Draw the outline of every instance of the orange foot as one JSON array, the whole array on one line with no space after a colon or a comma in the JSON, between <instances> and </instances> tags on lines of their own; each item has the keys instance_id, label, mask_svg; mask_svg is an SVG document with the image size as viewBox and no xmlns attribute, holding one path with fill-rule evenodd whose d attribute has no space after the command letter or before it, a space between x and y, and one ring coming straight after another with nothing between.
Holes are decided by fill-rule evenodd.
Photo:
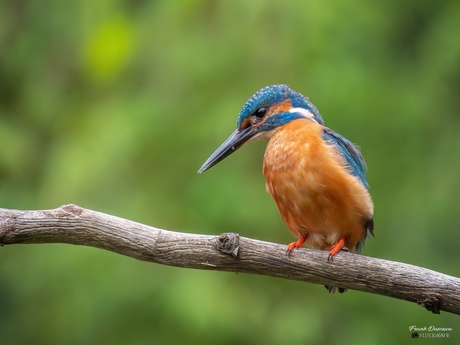
<instances>
[{"instance_id":1,"label":"orange foot","mask_svg":"<svg viewBox=\"0 0 460 345\"><path fill-rule=\"evenodd\" d=\"M301 248L306 240L306 236L302 236L298 241L294 242L293 242L288 245L286 253L288 257L290 257L290 253L295 249L297 248Z\"/></svg>"},{"instance_id":2,"label":"orange foot","mask_svg":"<svg viewBox=\"0 0 460 345\"><path fill-rule=\"evenodd\" d=\"M337 243L332 246L329 252L328 260L327 260L328 262L333 261L333 257L345 246L346 236L342 236L338 241Z\"/></svg>"}]
</instances>

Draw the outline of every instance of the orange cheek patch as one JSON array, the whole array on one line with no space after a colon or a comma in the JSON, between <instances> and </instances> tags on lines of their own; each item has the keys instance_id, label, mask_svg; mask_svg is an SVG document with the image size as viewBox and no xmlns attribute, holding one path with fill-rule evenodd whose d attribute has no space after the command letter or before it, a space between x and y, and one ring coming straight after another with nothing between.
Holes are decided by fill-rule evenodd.
<instances>
[{"instance_id":1,"label":"orange cheek patch","mask_svg":"<svg viewBox=\"0 0 460 345\"><path fill-rule=\"evenodd\" d=\"M291 109L293 108L292 103L288 100L286 100L269 108L268 112L267 113L267 117L269 117L275 114L283 112L287 112Z\"/></svg>"}]
</instances>

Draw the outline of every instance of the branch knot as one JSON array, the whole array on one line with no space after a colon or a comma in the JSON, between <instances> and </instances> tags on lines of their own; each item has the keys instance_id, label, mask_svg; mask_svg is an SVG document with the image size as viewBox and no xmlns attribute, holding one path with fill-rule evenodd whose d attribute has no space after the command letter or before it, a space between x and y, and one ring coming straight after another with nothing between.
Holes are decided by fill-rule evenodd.
<instances>
[{"instance_id":1,"label":"branch knot","mask_svg":"<svg viewBox=\"0 0 460 345\"><path fill-rule=\"evenodd\" d=\"M441 304L440 300L436 297L432 296L426 296L424 297L419 299L417 302L418 305L424 307L429 311L430 311L434 314L440 314Z\"/></svg>"},{"instance_id":2,"label":"branch knot","mask_svg":"<svg viewBox=\"0 0 460 345\"><path fill-rule=\"evenodd\" d=\"M215 246L217 250L223 253L232 255L233 257L237 257L239 249L239 234L235 233L222 233L216 238L215 242Z\"/></svg>"}]
</instances>

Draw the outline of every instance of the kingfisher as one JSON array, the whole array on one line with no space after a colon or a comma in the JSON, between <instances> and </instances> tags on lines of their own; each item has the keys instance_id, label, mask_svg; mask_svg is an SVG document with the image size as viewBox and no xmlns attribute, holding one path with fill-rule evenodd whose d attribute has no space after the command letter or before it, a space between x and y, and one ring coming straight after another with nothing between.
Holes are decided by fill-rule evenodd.
<instances>
[{"instance_id":1,"label":"kingfisher","mask_svg":"<svg viewBox=\"0 0 460 345\"><path fill-rule=\"evenodd\" d=\"M237 128L205 162L197 173L202 173L215 165L247 143L258 140L267 141L263 164L263 172L266 182L266 189L271 195L285 224L291 233L298 240L289 244L286 252L288 256L297 248L301 248L305 244L310 248L329 251L328 262L342 249L354 253L360 253L367 237L374 236L373 205L365 172L367 168L362 154L352 142L326 126L319 112L309 99L286 85L272 85L263 88L255 93L244 105L237 118ZM329 292L335 292L337 287L325 286ZM339 292L345 292L346 288L339 288Z\"/></svg>"}]
</instances>

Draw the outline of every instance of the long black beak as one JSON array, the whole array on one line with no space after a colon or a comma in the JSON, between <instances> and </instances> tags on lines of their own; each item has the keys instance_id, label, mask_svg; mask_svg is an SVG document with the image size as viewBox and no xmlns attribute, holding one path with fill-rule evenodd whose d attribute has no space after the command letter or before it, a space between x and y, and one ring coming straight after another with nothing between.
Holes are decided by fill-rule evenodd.
<instances>
[{"instance_id":1,"label":"long black beak","mask_svg":"<svg viewBox=\"0 0 460 345\"><path fill-rule=\"evenodd\" d=\"M203 165L198 171L199 175L200 174L209 169L237 150L246 142L258 132L256 128L252 127L249 127L243 130L235 130L226 140L206 161Z\"/></svg>"}]
</instances>

